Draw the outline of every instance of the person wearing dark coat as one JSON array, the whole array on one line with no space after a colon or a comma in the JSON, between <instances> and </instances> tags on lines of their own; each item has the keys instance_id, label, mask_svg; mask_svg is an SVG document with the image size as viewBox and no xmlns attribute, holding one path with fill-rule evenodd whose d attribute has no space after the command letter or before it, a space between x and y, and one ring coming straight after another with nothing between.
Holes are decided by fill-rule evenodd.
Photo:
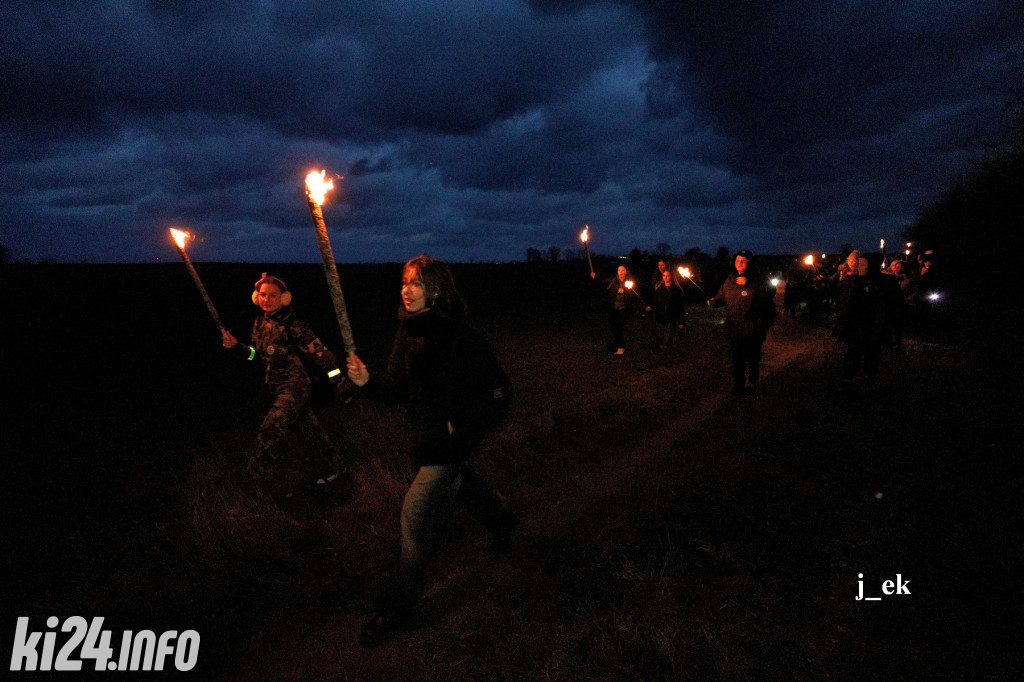
<instances>
[{"instance_id":1,"label":"person wearing dark coat","mask_svg":"<svg viewBox=\"0 0 1024 682\"><path fill-rule=\"evenodd\" d=\"M404 498L401 514L401 545L397 577L376 596L375 615L362 629L361 640L366 647L379 644L413 623L427 568L456 504L461 503L492 535L491 552L505 551L517 520L506 498L465 463L492 426L487 399L478 391L479 375L495 364L491 347L465 320L465 305L444 262L421 255L404 265L398 328L385 372L371 374L364 363L353 354L348 361L348 376L369 398L386 403L407 403L413 433L411 458L416 474Z\"/></svg>"},{"instance_id":2,"label":"person wearing dark coat","mask_svg":"<svg viewBox=\"0 0 1024 682\"><path fill-rule=\"evenodd\" d=\"M671 271L666 269L661 272L661 280L655 288L651 303L657 338L658 349L662 351L666 350L670 344L676 329L685 326L686 313L684 303L684 294L681 288L677 283Z\"/></svg>"},{"instance_id":3,"label":"person wearing dark coat","mask_svg":"<svg viewBox=\"0 0 1024 682\"><path fill-rule=\"evenodd\" d=\"M639 294L635 289L635 283L625 265L619 265L614 276L603 280L607 298L610 328L612 333L611 352L620 356L625 353L625 327L634 309L642 306L642 301Z\"/></svg>"},{"instance_id":4,"label":"person wearing dark coat","mask_svg":"<svg viewBox=\"0 0 1024 682\"><path fill-rule=\"evenodd\" d=\"M841 389L849 390L860 370L869 385L874 383L879 367L883 343L893 343L896 330L901 330L906 305L897 278L881 272L881 254L871 253L859 257L857 273L844 278L839 287L837 299L837 316L833 334L847 345L841 372Z\"/></svg>"},{"instance_id":5,"label":"person wearing dark coat","mask_svg":"<svg viewBox=\"0 0 1024 682\"><path fill-rule=\"evenodd\" d=\"M767 282L752 267L753 254L747 250L739 250L733 258L733 271L722 284L715 296L708 300L708 305L712 307L725 306L724 333L730 345L733 379L732 394L744 393L747 378L752 385L759 380L762 349L767 333L775 319L774 295Z\"/></svg>"}]
</instances>

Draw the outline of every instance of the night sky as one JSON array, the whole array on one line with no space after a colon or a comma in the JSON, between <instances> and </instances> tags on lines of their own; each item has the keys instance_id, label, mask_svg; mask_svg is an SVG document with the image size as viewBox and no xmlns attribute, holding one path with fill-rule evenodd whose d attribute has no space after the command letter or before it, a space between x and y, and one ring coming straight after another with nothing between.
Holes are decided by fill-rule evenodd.
<instances>
[{"instance_id":1,"label":"night sky","mask_svg":"<svg viewBox=\"0 0 1024 682\"><path fill-rule=\"evenodd\" d=\"M148 262L178 259L166 231L172 224L194 230L193 260L316 263L319 257L302 183L310 169L341 177L324 210L338 262L402 261L422 251L450 261L524 260L527 248L579 251L578 231L589 223L594 253L617 256L630 250L746 248L772 254L877 248L881 237L891 243L1002 134L1006 103L1024 92L1024 2L1007 1L671 0L303 0L255 1L7 0L0 7L0 242L14 259L78 262Z\"/></svg>"}]
</instances>

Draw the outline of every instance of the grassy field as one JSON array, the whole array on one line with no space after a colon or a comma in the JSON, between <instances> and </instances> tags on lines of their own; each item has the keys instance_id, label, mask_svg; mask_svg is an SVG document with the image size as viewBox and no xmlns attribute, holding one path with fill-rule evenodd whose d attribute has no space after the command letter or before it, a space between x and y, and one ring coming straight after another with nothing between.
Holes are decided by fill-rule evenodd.
<instances>
[{"instance_id":1,"label":"grassy field","mask_svg":"<svg viewBox=\"0 0 1024 682\"><path fill-rule=\"evenodd\" d=\"M765 377L748 396L732 397L719 313L701 307L694 291L688 326L666 353L655 353L648 320L633 320L624 358L604 354L608 338L600 292L579 263L457 266L455 273L477 325L494 343L514 382L512 414L474 461L508 494L523 522L507 556L488 555L486 534L459 512L432 569L420 627L373 651L355 643L375 579L396 558L400 501L410 476L401 410L357 400L324 408L319 415L357 473L358 490L346 506L321 501L285 510L246 492L240 474L243 454L262 416L257 377L223 356L216 331L181 265L8 267L3 273L9 300L3 343L4 385L15 401L4 413L5 595L0 637L12 642L15 616L31 617L106 616L109 630L197 630L202 636L199 675L206 680L301 680L1018 679L1023 671L1015 639L1021 604L1020 428L1020 359L964 302L927 335L913 330L902 354L886 353L878 384L843 397L834 390L841 351L822 324L780 317L765 346ZM292 284L298 309L335 349L342 348L319 265L196 264L227 326L244 338L255 312L246 299L261 270L279 274ZM400 268L384 265L342 267L342 280L359 352L373 368L383 362L394 326ZM911 592L868 602L857 596L882 596L882 583L900 574Z\"/></svg>"}]
</instances>

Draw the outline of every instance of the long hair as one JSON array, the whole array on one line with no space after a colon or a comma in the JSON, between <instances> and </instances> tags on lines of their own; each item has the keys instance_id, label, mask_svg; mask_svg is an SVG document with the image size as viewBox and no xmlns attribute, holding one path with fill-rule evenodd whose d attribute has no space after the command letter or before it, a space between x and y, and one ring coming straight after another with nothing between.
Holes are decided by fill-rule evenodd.
<instances>
[{"instance_id":1,"label":"long hair","mask_svg":"<svg viewBox=\"0 0 1024 682\"><path fill-rule=\"evenodd\" d=\"M405 265L403 272L413 270L423 282L428 302L428 307L441 317L453 319L464 319L466 315L466 304L463 297L456 287L450 270L444 262L423 254L409 260Z\"/></svg>"}]
</instances>

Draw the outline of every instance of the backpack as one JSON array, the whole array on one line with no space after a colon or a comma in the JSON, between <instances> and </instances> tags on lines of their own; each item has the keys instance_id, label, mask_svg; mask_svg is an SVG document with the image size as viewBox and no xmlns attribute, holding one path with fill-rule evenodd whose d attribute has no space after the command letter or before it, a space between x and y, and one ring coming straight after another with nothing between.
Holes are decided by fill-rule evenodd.
<instances>
[{"instance_id":1,"label":"backpack","mask_svg":"<svg viewBox=\"0 0 1024 682\"><path fill-rule=\"evenodd\" d=\"M287 336L295 349L310 380L311 384L309 403L315 406L323 406L334 402L338 397L339 390L335 385L334 381L339 381L339 385L346 380L343 374L340 380L331 377L336 372L341 372L340 368L334 368L330 371L317 362L317 358L301 350L292 334L290 322L286 327Z\"/></svg>"},{"instance_id":2,"label":"backpack","mask_svg":"<svg viewBox=\"0 0 1024 682\"><path fill-rule=\"evenodd\" d=\"M511 398L509 377L497 360L492 354L493 362L487 365L481 375L481 400L483 407L483 420L486 426L493 426L501 422L507 414Z\"/></svg>"},{"instance_id":3,"label":"backpack","mask_svg":"<svg viewBox=\"0 0 1024 682\"><path fill-rule=\"evenodd\" d=\"M498 360L492 347L483 337L474 333L471 337L471 360L473 364L473 399L476 404L481 425L485 427L492 427L501 422L507 414L511 399L511 387L508 375Z\"/></svg>"}]
</instances>

